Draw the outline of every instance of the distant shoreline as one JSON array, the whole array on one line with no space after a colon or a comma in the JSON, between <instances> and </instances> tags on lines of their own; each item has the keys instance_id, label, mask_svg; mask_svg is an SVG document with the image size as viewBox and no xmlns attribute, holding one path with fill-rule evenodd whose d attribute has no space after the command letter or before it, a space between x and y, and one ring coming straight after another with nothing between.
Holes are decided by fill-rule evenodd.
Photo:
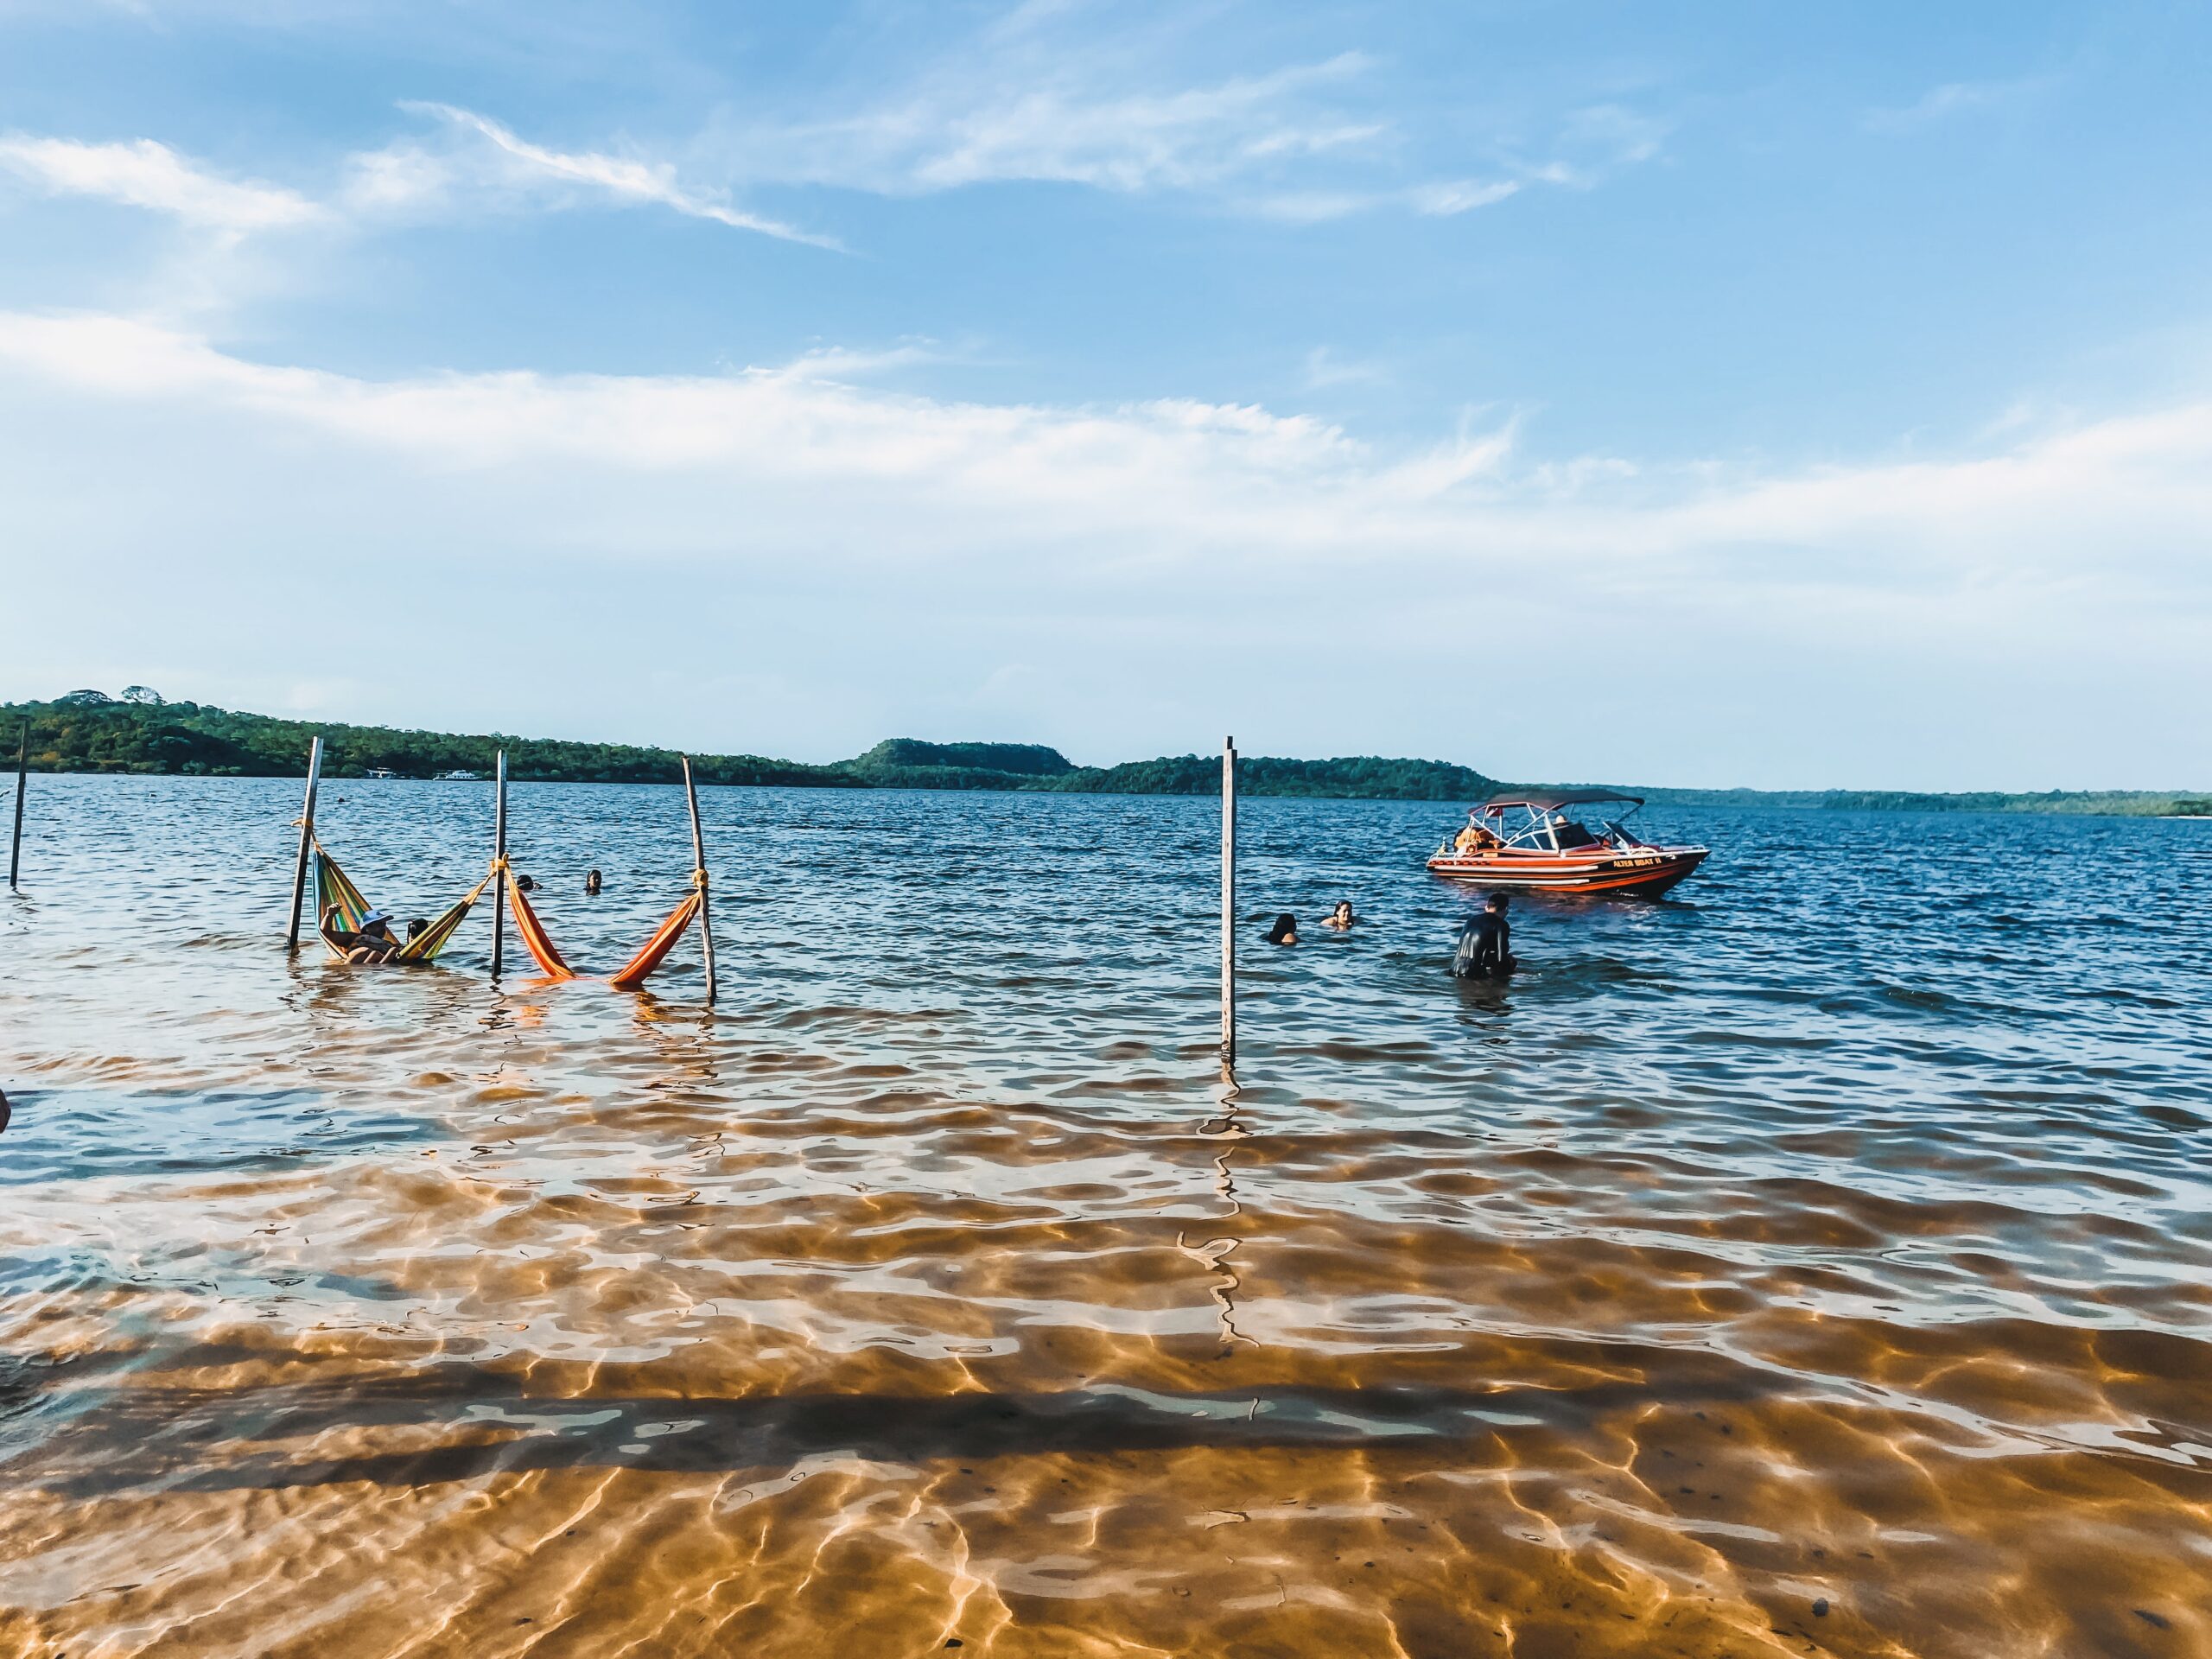
<instances>
[{"instance_id":1,"label":"distant shoreline","mask_svg":"<svg viewBox=\"0 0 2212 1659\"><path fill-rule=\"evenodd\" d=\"M0 705L0 766L12 761L18 732L29 723L29 766L42 773L301 778L312 736L326 739L326 778L364 781L371 770L420 781L461 770L488 777L502 749L513 782L675 784L682 775L677 752L649 747L441 733L293 720L164 700L138 687L118 699L86 690L48 701ZM1219 789L1219 756L1182 755L1101 767L1081 767L1044 745L887 740L854 759L825 766L749 755L691 755L695 775L702 785L1208 796ZM1774 791L1623 785L1655 805L1758 805L1829 810L2024 812L2185 819L2212 818L2212 790L1997 791ZM1467 804L1514 786L1468 767L1440 760L1364 756L1320 760L1240 756L1239 791L1263 798L1418 800Z\"/></svg>"}]
</instances>

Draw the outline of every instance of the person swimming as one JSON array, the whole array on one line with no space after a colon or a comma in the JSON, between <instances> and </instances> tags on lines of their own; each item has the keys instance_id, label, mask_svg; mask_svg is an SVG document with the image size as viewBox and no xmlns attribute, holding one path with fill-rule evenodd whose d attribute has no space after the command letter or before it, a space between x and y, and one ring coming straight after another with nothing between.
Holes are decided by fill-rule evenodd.
<instances>
[{"instance_id":1,"label":"person swimming","mask_svg":"<svg viewBox=\"0 0 2212 1659\"><path fill-rule=\"evenodd\" d=\"M1296 918L1291 913L1284 912L1277 916L1267 936L1267 940L1270 944L1294 946L1298 943Z\"/></svg>"},{"instance_id":2,"label":"person swimming","mask_svg":"<svg viewBox=\"0 0 2212 1659\"><path fill-rule=\"evenodd\" d=\"M1510 952L1510 928L1506 915L1508 899L1503 893L1493 893L1487 898L1482 912L1464 921L1459 931L1452 963L1452 974L1462 978L1500 976L1512 973L1519 964Z\"/></svg>"},{"instance_id":3,"label":"person swimming","mask_svg":"<svg viewBox=\"0 0 2212 1659\"><path fill-rule=\"evenodd\" d=\"M1357 920L1350 900L1340 900L1324 919L1323 925L1339 931L1350 929Z\"/></svg>"},{"instance_id":4,"label":"person swimming","mask_svg":"<svg viewBox=\"0 0 2212 1659\"><path fill-rule=\"evenodd\" d=\"M588 896L594 896L601 893L602 887L602 879L601 873L598 868L594 868L588 870L585 880L584 891Z\"/></svg>"}]
</instances>

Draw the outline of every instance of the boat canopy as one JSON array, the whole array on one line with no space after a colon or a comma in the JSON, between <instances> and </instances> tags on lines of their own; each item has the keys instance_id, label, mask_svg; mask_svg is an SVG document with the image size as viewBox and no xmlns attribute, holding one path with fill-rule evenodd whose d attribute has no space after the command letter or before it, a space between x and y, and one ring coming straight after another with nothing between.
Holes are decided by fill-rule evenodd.
<instances>
[{"instance_id":1,"label":"boat canopy","mask_svg":"<svg viewBox=\"0 0 2212 1659\"><path fill-rule=\"evenodd\" d=\"M1518 807L1538 812L1550 812L1565 806L1609 802L1627 802L1641 807L1644 798L1602 787L1546 791L1526 791L1500 794L1485 802L1483 810L1491 812Z\"/></svg>"}]
</instances>

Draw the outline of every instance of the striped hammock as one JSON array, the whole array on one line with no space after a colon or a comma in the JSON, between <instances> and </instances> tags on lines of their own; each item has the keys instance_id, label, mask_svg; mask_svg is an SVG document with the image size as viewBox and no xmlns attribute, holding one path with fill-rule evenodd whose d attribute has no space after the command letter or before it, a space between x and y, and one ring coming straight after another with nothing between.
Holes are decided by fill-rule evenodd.
<instances>
[{"instance_id":1,"label":"striped hammock","mask_svg":"<svg viewBox=\"0 0 2212 1659\"><path fill-rule=\"evenodd\" d=\"M342 962L348 951L334 936L326 918L334 908L343 932L356 933L372 907L318 841L315 845L316 877L318 931L333 956ZM434 962L492 878L487 877L429 925L424 931L403 944L389 960L410 963Z\"/></svg>"}]
</instances>

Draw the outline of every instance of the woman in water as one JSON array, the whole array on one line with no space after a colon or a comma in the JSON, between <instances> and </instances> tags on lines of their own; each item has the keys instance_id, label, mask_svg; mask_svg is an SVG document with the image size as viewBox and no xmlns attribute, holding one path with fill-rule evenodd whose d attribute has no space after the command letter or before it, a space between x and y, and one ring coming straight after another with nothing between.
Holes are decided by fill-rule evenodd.
<instances>
[{"instance_id":1,"label":"woman in water","mask_svg":"<svg viewBox=\"0 0 2212 1659\"><path fill-rule=\"evenodd\" d=\"M1294 946L1298 942L1296 919L1292 914L1287 912L1279 914L1268 933L1267 939L1272 944Z\"/></svg>"},{"instance_id":2,"label":"woman in water","mask_svg":"<svg viewBox=\"0 0 2212 1659\"><path fill-rule=\"evenodd\" d=\"M1340 900L1324 920L1324 925L1335 930L1341 931L1350 929L1357 920L1350 900Z\"/></svg>"}]
</instances>

